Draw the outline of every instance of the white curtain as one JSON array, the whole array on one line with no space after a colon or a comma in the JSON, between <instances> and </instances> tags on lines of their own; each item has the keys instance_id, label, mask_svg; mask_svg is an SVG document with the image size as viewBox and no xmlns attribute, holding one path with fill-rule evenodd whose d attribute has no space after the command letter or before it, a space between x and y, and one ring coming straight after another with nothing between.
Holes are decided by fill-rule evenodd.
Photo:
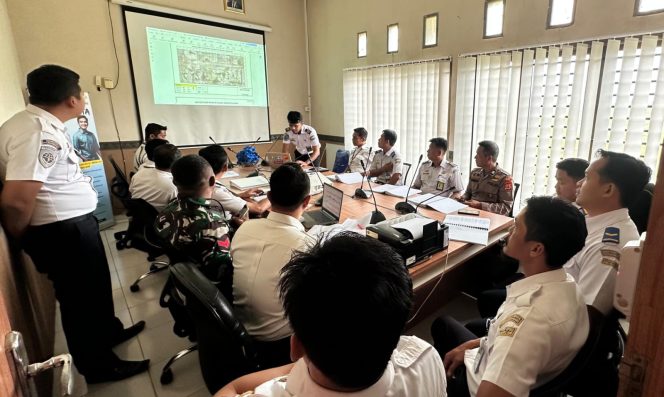
<instances>
[{"instance_id":1,"label":"white curtain","mask_svg":"<svg viewBox=\"0 0 664 397\"><path fill-rule=\"evenodd\" d=\"M447 137L449 102L450 60L436 60L404 64L389 65L359 69L349 69L343 71L344 121L345 141L349 147L354 127L365 127L369 133L367 143L377 151L377 141L383 129L392 129L397 132L398 138L395 147L401 154L405 162L413 164L413 171L420 153L426 155L429 139L436 137ZM413 172L408 177L412 178Z\"/></svg>"},{"instance_id":2,"label":"white curtain","mask_svg":"<svg viewBox=\"0 0 664 397\"><path fill-rule=\"evenodd\" d=\"M519 196L515 205L517 210L524 199L536 194L553 194L555 182L555 164L566 157L589 157L595 108L602 62L603 42L595 42L590 45L583 43L460 58L457 79L456 113L454 137L454 147L457 158L464 158L463 169L466 174L474 165L469 159L473 156L477 143L482 140L493 140L500 146L500 152L498 160L500 167L512 173L515 181L521 185ZM467 104L459 110L459 104Z\"/></svg>"},{"instance_id":3,"label":"white curtain","mask_svg":"<svg viewBox=\"0 0 664 397\"><path fill-rule=\"evenodd\" d=\"M641 37L608 40L603 70L603 74L597 110L597 116L592 143L592 153L601 148L626 153L641 159L653 169L653 175L657 172L664 130L664 59L662 59L661 35L649 35Z\"/></svg>"}]
</instances>

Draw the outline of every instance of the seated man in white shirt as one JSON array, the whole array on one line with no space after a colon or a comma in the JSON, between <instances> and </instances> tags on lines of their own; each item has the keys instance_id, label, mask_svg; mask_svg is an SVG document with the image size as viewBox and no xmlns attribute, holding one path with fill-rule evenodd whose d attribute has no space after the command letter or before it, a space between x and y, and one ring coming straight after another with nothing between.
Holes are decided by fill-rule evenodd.
<instances>
[{"instance_id":1,"label":"seated man in white shirt","mask_svg":"<svg viewBox=\"0 0 664 397\"><path fill-rule=\"evenodd\" d=\"M551 380L569 365L588 337L589 323L587 307L576 283L561 267L582 248L587 234L583 215L569 203L557 198L542 196L529 199L527 207L520 212L512 228L503 253L519 261L526 277L508 286L507 298L490 324L487 337L479 338L450 317L444 316L434 320L431 330L436 348L443 358L449 379L448 394L452 396L504 397L529 395L531 390Z\"/></svg>"},{"instance_id":2,"label":"seated man in white shirt","mask_svg":"<svg viewBox=\"0 0 664 397\"><path fill-rule=\"evenodd\" d=\"M348 172L358 172L362 173L366 169L370 168L371 159L373 158L373 153L370 152L371 148L366 147L366 142L368 135L367 130L363 127L354 128L354 132L352 136L352 142L354 146L353 150L351 151L349 159ZM362 164L363 161L364 167Z\"/></svg>"},{"instance_id":3,"label":"seated man in white shirt","mask_svg":"<svg viewBox=\"0 0 664 397\"><path fill-rule=\"evenodd\" d=\"M310 202L310 179L297 163L287 163L276 169L271 175L268 199L272 205L272 209L267 218L248 220L236 231L231 248L234 269L233 278L234 305L238 317L255 340L260 359L264 368L280 365L290 362L290 338L292 330L286 318L279 298L277 286L280 272L295 251L306 249L314 243L313 238L306 233L299 219Z\"/></svg>"},{"instance_id":4,"label":"seated man in white shirt","mask_svg":"<svg viewBox=\"0 0 664 397\"><path fill-rule=\"evenodd\" d=\"M584 178L586 169L588 168L589 164L587 160L579 158L568 158L561 161L556 164L556 183L555 188L556 192L556 196L575 204L576 203L577 189L577 183Z\"/></svg>"},{"instance_id":5,"label":"seated man in white shirt","mask_svg":"<svg viewBox=\"0 0 664 397\"><path fill-rule=\"evenodd\" d=\"M450 197L454 199L459 199L464 188L459 169L457 165L445 160L445 155L448 148L448 143L446 139L441 137L430 139L430 144L427 153L428 161L422 164L413 184L414 188L419 189L424 193L429 193L443 197Z\"/></svg>"},{"instance_id":6,"label":"seated man in white shirt","mask_svg":"<svg viewBox=\"0 0 664 397\"><path fill-rule=\"evenodd\" d=\"M234 195L221 183L221 179L228 170L228 157L226 152L222 146L218 145L211 145L199 150L199 155L205 159L211 166L215 175L216 185L211 199L217 200L227 212L234 216L238 216L246 206L249 213L255 215L259 215L270 209L270 204L269 200L265 199L259 202L253 200L254 197L263 193L261 189L251 189L243 192L238 196Z\"/></svg>"},{"instance_id":7,"label":"seated man in white shirt","mask_svg":"<svg viewBox=\"0 0 664 397\"><path fill-rule=\"evenodd\" d=\"M148 160L147 149L146 147L149 142L155 139L166 140L167 131L166 133L167 127L165 126L154 123L148 123L145 128L144 142L135 150L132 173L136 173L141 166L143 164Z\"/></svg>"},{"instance_id":8,"label":"seated man in white shirt","mask_svg":"<svg viewBox=\"0 0 664 397\"><path fill-rule=\"evenodd\" d=\"M151 205L159 212L163 210L169 202L176 198L178 192L176 187L173 183L173 178L170 170L173 163L181 157L180 149L169 143L162 144L155 149L153 155L155 167L141 167L137 173L132 177L129 188L132 199L143 199Z\"/></svg>"},{"instance_id":9,"label":"seated man in white shirt","mask_svg":"<svg viewBox=\"0 0 664 397\"><path fill-rule=\"evenodd\" d=\"M400 180L402 172L402 159L400 154L393 147L396 143L397 139L397 135L395 131L387 129L382 132L377 144L381 150L376 151L369 170L364 174L369 177L376 177L378 182L393 185L402 185Z\"/></svg>"},{"instance_id":10,"label":"seated man in white shirt","mask_svg":"<svg viewBox=\"0 0 664 397\"><path fill-rule=\"evenodd\" d=\"M412 282L401 257L385 244L374 239L353 233L342 233L307 251L296 254L284 268L279 283L279 289L287 317L294 331L291 341L291 357L295 363L241 377L220 390L215 397L229 397L254 389L254 396L317 396L336 397L373 396L413 397L417 396L446 397L445 370L438 354L428 343L414 336L401 336L412 307Z\"/></svg>"}]
</instances>

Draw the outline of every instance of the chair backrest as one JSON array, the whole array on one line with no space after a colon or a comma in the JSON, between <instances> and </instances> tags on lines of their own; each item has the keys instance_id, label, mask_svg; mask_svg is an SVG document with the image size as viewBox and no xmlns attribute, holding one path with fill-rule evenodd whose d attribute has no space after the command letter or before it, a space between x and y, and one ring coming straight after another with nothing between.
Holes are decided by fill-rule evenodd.
<instances>
[{"instance_id":1,"label":"chair backrest","mask_svg":"<svg viewBox=\"0 0 664 397\"><path fill-rule=\"evenodd\" d=\"M151 205L143 199L129 199L124 201L125 206L131 215L131 217L127 231L127 238L130 242L131 247L156 255L163 253L164 242L157 236L154 226L158 211Z\"/></svg>"},{"instance_id":2,"label":"chair backrest","mask_svg":"<svg viewBox=\"0 0 664 397\"><path fill-rule=\"evenodd\" d=\"M590 305L587 305L589 320L589 333L586 341L567 368L553 379L531 391L530 397L542 397L557 396L564 392L578 379L582 378L584 370L593 365L593 362L597 355L596 353L600 344L600 340L602 336L605 323L605 318L599 311Z\"/></svg>"},{"instance_id":3,"label":"chair backrest","mask_svg":"<svg viewBox=\"0 0 664 397\"><path fill-rule=\"evenodd\" d=\"M400 184L404 185L407 184L407 180L409 172L411 168L411 164L409 163L403 163L402 168L402 172L400 180L399 179Z\"/></svg>"},{"instance_id":4,"label":"chair backrest","mask_svg":"<svg viewBox=\"0 0 664 397\"><path fill-rule=\"evenodd\" d=\"M334 173L341 173L345 172L349 165L349 161L350 155L349 151L344 149L338 149L336 153L335 158L334 164L332 169Z\"/></svg>"},{"instance_id":5,"label":"chair backrest","mask_svg":"<svg viewBox=\"0 0 664 397\"><path fill-rule=\"evenodd\" d=\"M115 171L115 175L111 181L111 185L110 189L112 194L122 201L126 207L125 201L131 198L129 190L129 183L124 172L115 161L112 157L109 157L109 160Z\"/></svg>"},{"instance_id":6,"label":"chair backrest","mask_svg":"<svg viewBox=\"0 0 664 397\"><path fill-rule=\"evenodd\" d=\"M637 227L639 234L641 234L646 231L654 192L654 183L648 183L640 193L638 197L634 201L628 208L630 217L634 222Z\"/></svg>"},{"instance_id":7,"label":"chair backrest","mask_svg":"<svg viewBox=\"0 0 664 397\"><path fill-rule=\"evenodd\" d=\"M169 268L173 277L174 286L181 295L187 311L193 321L198 342L199 361L204 380L210 393L215 393L228 382L238 377L259 369L256 351L251 337L242 324L236 317L231 306L220 291L190 262L179 262Z\"/></svg>"},{"instance_id":8,"label":"chair backrest","mask_svg":"<svg viewBox=\"0 0 664 397\"><path fill-rule=\"evenodd\" d=\"M509 217L513 217L514 205L514 204L517 200L517 196L520 186L520 184L518 183L514 183L513 199L513 203L508 214Z\"/></svg>"}]
</instances>

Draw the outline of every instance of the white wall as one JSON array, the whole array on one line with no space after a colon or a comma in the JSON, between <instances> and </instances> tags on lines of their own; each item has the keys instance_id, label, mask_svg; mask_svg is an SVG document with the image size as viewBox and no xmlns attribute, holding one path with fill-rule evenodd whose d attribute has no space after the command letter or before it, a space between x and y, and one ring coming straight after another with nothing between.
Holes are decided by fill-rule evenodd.
<instances>
[{"instance_id":1,"label":"white wall","mask_svg":"<svg viewBox=\"0 0 664 397\"><path fill-rule=\"evenodd\" d=\"M461 54L568 41L576 41L602 36L617 36L632 33L664 30L664 13L647 16L634 17L634 0L577 0L575 23L570 28L546 29L549 0L506 0L504 37L483 40L484 0L420 0L416 1L386 0L306 0L308 10L312 95L312 124L320 133L343 136L343 110L342 69L347 68L449 56L453 57L450 118L450 136L453 132L456 77L456 57ZM423 16L439 12L439 46L427 49L422 48ZM399 23L400 33L399 53L387 54L386 48L387 24ZM368 56L359 60L356 55L357 32L368 31Z\"/></svg>"},{"instance_id":2,"label":"white wall","mask_svg":"<svg viewBox=\"0 0 664 397\"><path fill-rule=\"evenodd\" d=\"M111 110L111 102L107 90L97 92L93 84L95 75L115 78L118 74L114 52L109 11L114 25L113 29L119 60L119 84L112 93L119 134L122 140L138 140L142 127L138 125L131 81L122 14L119 6L111 4L105 0L6 0L20 63L21 84L24 85L25 74L44 63L56 63L70 68L81 74L81 87L90 93L101 142L118 141ZM246 15L224 12L222 0L147 0L147 2L164 6L270 26L274 30L266 35L271 129L278 134L286 124L286 113L292 109L303 111L307 103L306 66L304 58L304 12L302 0L246 0ZM7 75L3 68L0 72L0 78L10 80L16 77Z\"/></svg>"}]
</instances>

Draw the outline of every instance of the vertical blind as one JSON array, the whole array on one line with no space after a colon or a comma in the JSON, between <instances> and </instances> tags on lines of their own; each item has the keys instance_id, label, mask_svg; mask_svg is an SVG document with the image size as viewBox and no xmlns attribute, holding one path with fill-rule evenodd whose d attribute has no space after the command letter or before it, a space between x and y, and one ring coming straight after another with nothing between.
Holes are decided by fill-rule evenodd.
<instances>
[{"instance_id":1,"label":"vertical blind","mask_svg":"<svg viewBox=\"0 0 664 397\"><path fill-rule=\"evenodd\" d=\"M656 171L664 129L664 75L662 71L661 36L648 36L628 38L514 51L502 53L461 57L458 68L454 138L455 155L466 177L474 166L472 159L477 143L482 140L493 140L500 146L499 165L513 175L515 182L521 183L520 198L553 193L555 182L555 164L564 158L573 157L591 159L595 151L600 148L623 152L639 157Z\"/></svg>"},{"instance_id":2,"label":"vertical blind","mask_svg":"<svg viewBox=\"0 0 664 397\"><path fill-rule=\"evenodd\" d=\"M425 153L430 138L441 136L446 138L447 132L449 101L450 60L435 60L404 64L387 65L360 69L348 69L343 71L344 121L345 141L350 143L354 127L365 127L369 133L367 143L377 151L377 141L383 129L392 129L397 132L398 138L395 147L401 154L405 162L416 162L420 154ZM409 179L413 178L410 172Z\"/></svg>"}]
</instances>

